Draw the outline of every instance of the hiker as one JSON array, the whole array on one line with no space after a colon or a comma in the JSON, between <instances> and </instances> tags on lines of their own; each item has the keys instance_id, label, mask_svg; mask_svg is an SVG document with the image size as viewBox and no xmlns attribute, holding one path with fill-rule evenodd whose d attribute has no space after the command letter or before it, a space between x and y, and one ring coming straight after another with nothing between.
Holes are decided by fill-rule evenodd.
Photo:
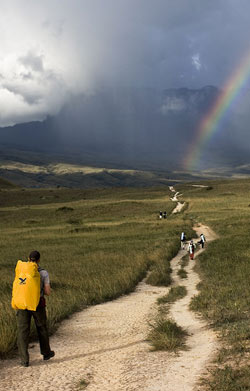
<instances>
[{"instance_id":1,"label":"hiker","mask_svg":"<svg viewBox=\"0 0 250 391\"><path fill-rule=\"evenodd\" d=\"M193 260L194 258L195 245L194 244L192 239L189 244L188 249L190 260Z\"/></svg>"},{"instance_id":2,"label":"hiker","mask_svg":"<svg viewBox=\"0 0 250 391\"><path fill-rule=\"evenodd\" d=\"M25 367L29 367L29 357L28 348L31 319L33 316L36 327L40 345L40 351L45 361L55 356L55 352L50 349L49 336L47 328L46 303L44 295L50 296L51 290L49 276L48 272L37 265L40 263L40 253L37 251L33 251L29 254L28 262L17 261L27 265L28 266L34 266L35 270L38 275L38 283L40 273L40 285L38 288L38 300L39 302L35 310L23 309L17 309L17 323L18 333L17 338L18 348L21 360L21 365ZM25 279L19 277L20 283L21 285ZM40 300L39 297L39 288L40 290ZM33 265L29 265L29 263L33 263Z\"/></svg>"},{"instance_id":3,"label":"hiker","mask_svg":"<svg viewBox=\"0 0 250 391\"><path fill-rule=\"evenodd\" d=\"M200 234L200 241L198 243L202 246L200 247L204 248L206 239L205 240L205 235L204 234Z\"/></svg>"},{"instance_id":4,"label":"hiker","mask_svg":"<svg viewBox=\"0 0 250 391\"><path fill-rule=\"evenodd\" d=\"M162 219L163 216L161 210L159 213L159 219Z\"/></svg>"},{"instance_id":5,"label":"hiker","mask_svg":"<svg viewBox=\"0 0 250 391\"><path fill-rule=\"evenodd\" d=\"M183 231L181 234L181 248L184 249L185 249L186 237L185 233Z\"/></svg>"},{"instance_id":6,"label":"hiker","mask_svg":"<svg viewBox=\"0 0 250 391\"><path fill-rule=\"evenodd\" d=\"M164 211L163 216L164 219L166 219L167 215L166 211Z\"/></svg>"}]
</instances>

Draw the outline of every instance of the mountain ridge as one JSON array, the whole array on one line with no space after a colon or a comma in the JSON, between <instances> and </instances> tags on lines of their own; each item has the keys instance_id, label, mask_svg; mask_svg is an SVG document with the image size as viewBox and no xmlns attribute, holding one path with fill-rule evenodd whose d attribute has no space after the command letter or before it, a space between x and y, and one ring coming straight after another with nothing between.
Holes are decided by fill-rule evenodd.
<instances>
[{"instance_id":1,"label":"mountain ridge","mask_svg":"<svg viewBox=\"0 0 250 391\"><path fill-rule=\"evenodd\" d=\"M193 146L198 128L201 120L213 106L221 92L216 86L206 86L199 89L182 88L157 90L132 88L108 89L96 91L91 94L74 97L65 105L57 115L48 117L43 121L37 121L0 128L0 150L1 154L0 163L5 163L10 160L27 164L44 164L48 161L55 164L61 162L113 169L130 170L180 172L184 169L183 162L188 150ZM248 125L250 118L250 91L246 91L225 120L220 123L221 129L212 136L202 152L201 160L196 168L195 176L199 171L208 170L212 171L220 167L226 167L225 171L232 172L235 167L250 163L248 141Z\"/></svg>"}]
</instances>

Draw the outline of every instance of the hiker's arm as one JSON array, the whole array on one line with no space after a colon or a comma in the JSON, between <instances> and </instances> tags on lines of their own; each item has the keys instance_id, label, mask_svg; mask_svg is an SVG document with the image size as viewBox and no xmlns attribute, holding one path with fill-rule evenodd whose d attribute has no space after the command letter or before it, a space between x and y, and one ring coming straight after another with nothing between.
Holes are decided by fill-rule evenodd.
<instances>
[{"instance_id":1,"label":"hiker's arm","mask_svg":"<svg viewBox=\"0 0 250 391\"><path fill-rule=\"evenodd\" d=\"M44 284L44 294L48 296L51 294L51 289L50 284Z\"/></svg>"}]
</instances>

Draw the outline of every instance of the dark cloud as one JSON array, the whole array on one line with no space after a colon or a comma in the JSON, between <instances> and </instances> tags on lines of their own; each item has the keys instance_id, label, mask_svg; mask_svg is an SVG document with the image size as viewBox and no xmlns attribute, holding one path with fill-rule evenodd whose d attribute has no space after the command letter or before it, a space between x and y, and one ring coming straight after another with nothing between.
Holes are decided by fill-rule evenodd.
<instances>
[{"instance_id":1,"label":"dark cloud","mask_svg":"<svg viewBox=\"0 0 250 391\"><path fill-rule=\"evenodd\" d=\"M33 76L31 72L26 72L28 73L21 73L20 75L23 79L24 80L33 80L34 77Z\"/></svg>"},{"instance_id":2,"label":"dark cloud","mask_svg":"<svg viewBox=\"0 0 250 391\"><path fill-rule=\"evenodd\" d=\"M42 72L44 71L43 60L43 56L41 55L37 55L37 54L33 52L29 52L28 54L24 56L19 58L19 62L23 65L28 69L30 69L35 72Z\"/></svg>"},{"instance_id":3,"label":"dark cloud","mask_svg":"<svg viewBox=\"0 0 250 391\"><path fill-rule=\"evenodd\" d=\"M217 85L221 88L249 50L249 26L250 4L249 0L212 0L208 1L194 0L74 0L46 0L39 2L28 0L24 3L17 0L10 2L3 0L0 19L0 33L1 55L0 59L1 73L0 103L4 113L0 125L16 122L15 113L22 109L24 114L23 119L32 119L37 112L44 116L55 113L69 96L115 85L141 87L151 87L160 89L179 87L199 88L205 85ZM17 96L23 97L21 102Z\"/></svg>"},{"instance_id":4,"label":"dark cloud","mask_svg":"<svg viewBox=\"0 0 250 391\"><path fill-rule=\"evenodd\" d=\"M23 86L20 86L13 84L4 83L3 86L10 94L13 94L18 96L22 99L29 105L34 105L38 104L42 97L41 98L41 94L37 93L34 90L32 93L31 89L24 90Z\"/></svg>"}]
</instances>

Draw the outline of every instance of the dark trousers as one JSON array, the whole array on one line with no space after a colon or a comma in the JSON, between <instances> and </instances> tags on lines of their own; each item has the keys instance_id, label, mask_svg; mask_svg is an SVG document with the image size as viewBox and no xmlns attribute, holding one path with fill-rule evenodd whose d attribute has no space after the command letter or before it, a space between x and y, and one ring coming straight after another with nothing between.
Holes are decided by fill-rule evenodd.
<instances>
[{"instance_id":1,"label":"dark trousers","mask_svg":"<svg viewBox=\"0 0 250 391\"><path fill-rule=\"evenodd\" d=\"M29 363L29 356L28 349L30 329L31 318L33 317L34 319L38 335L40 346L40 351L42 355L48 355L50 352L49 338L46 321L47 321L46 312L45 307L38 307L36 311L22 310L17 310L17 318L18 334L17 338L18 348L22 364L23 363Z\"/></svg>"}]
</instances>

